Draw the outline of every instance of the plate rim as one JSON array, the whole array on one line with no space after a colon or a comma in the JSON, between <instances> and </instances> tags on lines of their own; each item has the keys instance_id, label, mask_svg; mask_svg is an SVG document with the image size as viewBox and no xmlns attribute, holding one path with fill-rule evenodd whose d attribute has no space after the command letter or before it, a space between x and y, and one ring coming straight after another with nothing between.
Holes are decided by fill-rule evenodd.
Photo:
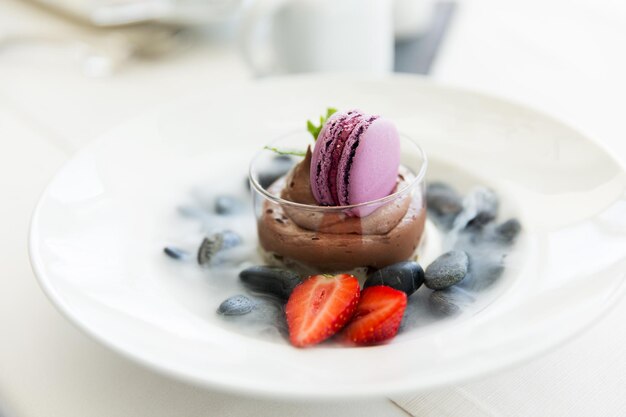
<instances>
[{"instance_id":1,"label":"plate rim","mask_svg":"<svg viewBox=\"0 0 626 417\"><path fill-rule=\"evenodd\" d=\"M116 344L92 329L78 316L59 294L47 275L43 260L39 252L37 236L41 209L53 183L59 173L74 160L91 151L113 131L133 121L164 109L172 108L197 94L193 94L164 105L156 106L114 127L86 144L78 151L68 158L50 179L40 195L31 216L28 234L28 249L30 262L40 287L57 310L77 329L99 343L122 356L160 373L201 386L222 391L248 394L269 398L322 399L335 399L358 398L415 392L479 378L503 370L512 368L557 348L579 336L598 323L617 306L626 293L626 272L619 278L621 282L602 309L575 330L530 349L526 348L517 350L517 355L507 355L507 361L491 362L491 366L485 367L484 363L478 366L464 368L464 373L455 372L454 378L443 376L436 380L410 386L404 384L381 387L373 383L371 389L336 392L326 389L310 393L294 390L278 392L272 389L265 389L257 384L245 386L200 378L179 371L173 367L147 359ZM419 76L403 74L392 74L381 77L357 76L346 74L305 74L270 78L259 81L249 81L244 84L246 89L262 83L280 83L312 80L340 80L348 77L359 82L393 82L399 80L404 83L416 82L449 92L475 96L497 103L517 107L576 133L599 149L619 167L622 173L626 172L626 166L608 146L595 137L572 126L545 112L503 97L471 89L453 86ZM202 89L202 93L224 88L224 85Z\"/></svg>"}]
</instances>

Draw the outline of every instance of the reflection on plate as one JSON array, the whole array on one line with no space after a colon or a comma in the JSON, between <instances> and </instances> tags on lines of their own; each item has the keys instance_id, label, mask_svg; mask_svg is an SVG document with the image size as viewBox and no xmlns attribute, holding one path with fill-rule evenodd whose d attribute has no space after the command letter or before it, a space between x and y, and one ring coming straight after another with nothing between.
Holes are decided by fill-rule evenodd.
<instances>
[{"instance_id":1,"label":"reflection on plate","mask_svg":"<svg viewBox=\"0 0 626 417\"><path fill-rule=\"evenodd\" d=\"M381 395L427 388L475 376L539 354L569 338L598 319L621 296L626 268L626 174L610 155L582 135L534 111L485 96L441 87L411 76L371 80L339 76L292 77L217 89L146 115L123 126L86 148L64 167L45 192L34 215L31 231L31 259L42 286L55 305L84 331L116 351L160 371L212 387L282 397L340 397ZM246 199L243 175L253 153L273 137L300 127L301 121L328 105L373 108L389 117L423 146L430 158L429 178L446 181L464 192L481 183L490 187L502 198L500 220L516 216L525 227L500 283L463 313L449 320L425 322L400 334L392 343L376 347L335 349L331 344L305 350L292 348L277 334L259 337L239 332L214 313L222 299L241 291L236 271L228 268L199 269L194 263L177 263L162 254L162 247L171 245L194 250L212 225L183 219L175 207L185 206L185 199L237 194ZM250 220L231 225L253 246L256 224Z\"/></svg>"}]
</instances>

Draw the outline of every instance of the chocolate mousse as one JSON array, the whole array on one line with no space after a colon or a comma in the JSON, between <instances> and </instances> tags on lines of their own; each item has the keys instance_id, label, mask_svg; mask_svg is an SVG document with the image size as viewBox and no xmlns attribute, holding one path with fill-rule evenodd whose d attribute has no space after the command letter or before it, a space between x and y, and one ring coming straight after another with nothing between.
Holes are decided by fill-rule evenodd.
<instances>
[{"instance_id":1,"label":"chocolate mousse","mask_svg":"<svg viewBox=\"0 0 626 417\"><path fill-rule=\"evenodd\" d=\"M311 150L308 149L305 157L287 176L271 185L267 191L284 199L284 203L266 200L258 225L258 231L260 243L271 263L281 263L290 267L301 266L322 272L344 271L362 267L379 268L414 257L424 229L426 215L425 202L418 190L411 190L377 207L370 214L361 217L342 210L340 206L325 208L319 205L312 193L310 180ZM393 193L408 186L414 178L414 174L401 166Z\"/></svg>"}]
</instances>

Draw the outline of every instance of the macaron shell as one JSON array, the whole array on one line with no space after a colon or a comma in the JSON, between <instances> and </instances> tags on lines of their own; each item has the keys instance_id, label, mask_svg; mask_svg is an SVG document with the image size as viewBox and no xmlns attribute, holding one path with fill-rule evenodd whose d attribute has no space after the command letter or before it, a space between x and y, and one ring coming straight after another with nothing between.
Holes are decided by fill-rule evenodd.
<instances>
[{"instance_id":1,"label":"macaron shell","mask_svg":"<svg viewBox=\"0 0 626 417\"><path fill-rule=\"evenodd\" d=\"M335 178L330 181L330 172L336 172L342 152L343 146L349 136L351 130L358 122L363 115L355 109L347 112L338 112L332 115L325 123L319 135L314 148L311 162L310 177L311 190L314 197L320 205L337 205Z\"/></svg>"},{"instance_id":2,"label":"macaron shell","mask_svg":"<svg viewBox=\"0 0 626 417\"><path fill-rule=\"evenodd\" d=\"M344 149L344 155L339 167L337 180L338 186L339 205L354 205L386 197L393 191L397 183L400 160L400 142L398 130L393 123L383 118L374 119L369 125L358 125L354 130ZM353 214L363 217L376 210L376 206L357 209ZM363 132L359 135L358 130L363 127Z\"/></svg>"},{"instance_id":3,"label":"macaron shell","mask_svg":"<svg viewBox=\"0 0 626 417\"><path fill-rule=\"evenodd\" d=\"M311 191L317 202L321 205L333 205L333 200L327 182L331 163L330 152L329 148L334 137L332 133L340 121L349 116L344 112L336 112L327 120L318 136L315 144L311 161L310 176Z\"/></svg>"}]
</instances>

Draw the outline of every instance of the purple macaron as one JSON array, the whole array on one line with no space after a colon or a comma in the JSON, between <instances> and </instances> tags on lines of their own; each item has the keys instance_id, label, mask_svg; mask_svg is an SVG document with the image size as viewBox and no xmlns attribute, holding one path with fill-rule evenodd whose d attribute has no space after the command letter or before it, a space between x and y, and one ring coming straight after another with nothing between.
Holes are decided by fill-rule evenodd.
<instances>
[{"instance_id":1,"label":"purple macaron","mask_svg":"<svg viewBox=\"0 0 626 417\"><path fill-rule=\"evenodd\" d=\"M339 112L330 117L319 134L313 153L310 174L311 189L314 197L320 205L335 206L355 205L382 198L392 193L397 182L400 159L400 143L398 131L393 123L381 117L368 115L356 110L345 112ZM369 214L378 207L373 206L353 211L353 214L363 217Z\"/></svg>"}]
</instances>

